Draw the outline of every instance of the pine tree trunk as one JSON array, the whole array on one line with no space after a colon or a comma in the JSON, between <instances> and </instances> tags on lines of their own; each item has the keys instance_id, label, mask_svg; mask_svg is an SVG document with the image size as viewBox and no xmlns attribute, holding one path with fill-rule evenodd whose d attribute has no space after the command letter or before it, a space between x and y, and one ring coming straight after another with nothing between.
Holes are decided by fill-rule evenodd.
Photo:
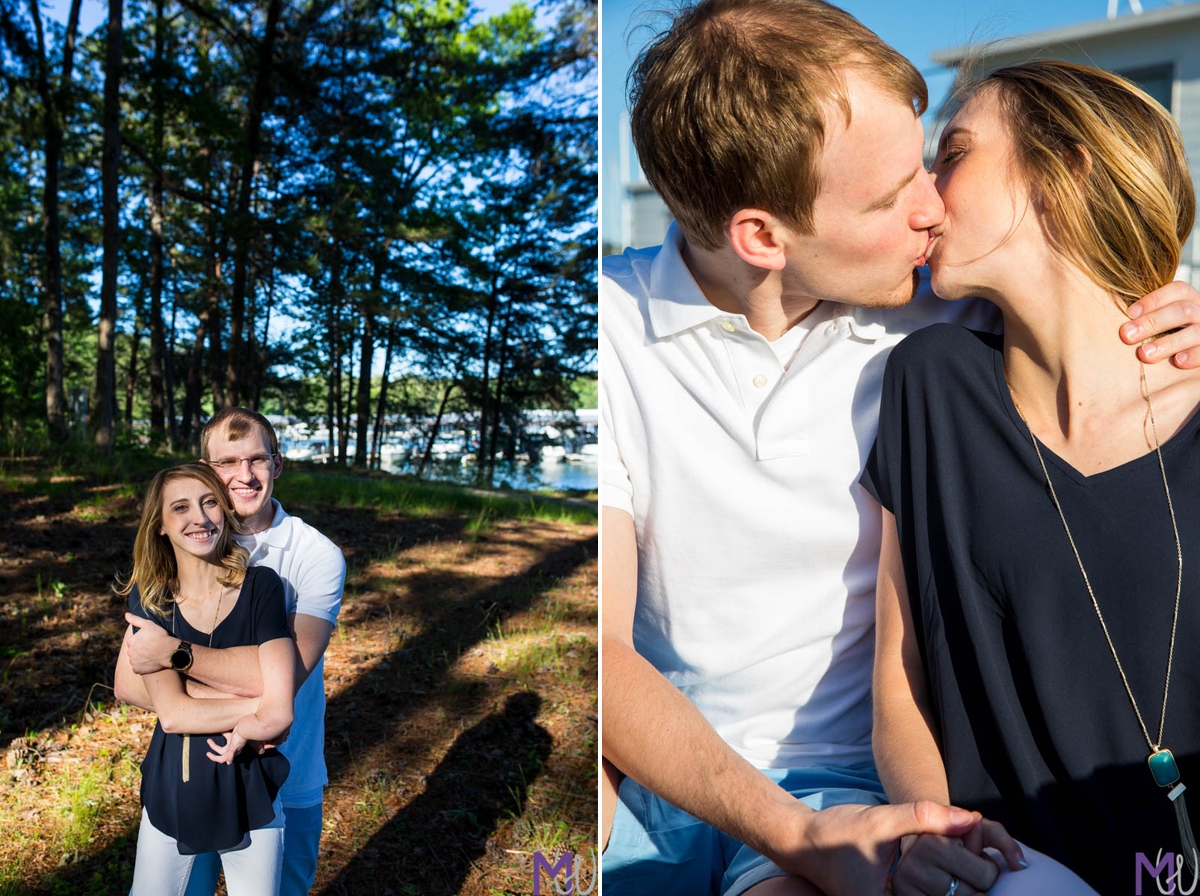
<instances>
[{"instance_id":1,"label":"pine tree trunk","mask_svg":"<svg viewBox=\"0 0 1200 896\"><path fill-rule=\"evenodd\" d=\"M456 383L451 381L445 388L432 429L429 434L425 450L415 475L417 479L421 479L432 455L433 446L440 429L441 424L448 401Z\"/></svg>"},{"instance_id":2,"label":"pine tree trunk","mask_svg":"<svg viewBox=\"0 0 1200 896\"><path fill-rule=\"evenodd\" d=\"M116 389L115 335L117 311L117 283L120 246L118 189L121 142L119 123L123 25L123 0L109 0L109 19L107 29L103 121L102 184L103 248L96 381L93 422L95 447L102 453L111 454L113 448Z\"/></svg>"},{"instance_id":3,"label":"pine tree trunk","mask_svg":"<svg viewBox=\"0 0 1200 896\"><path fill-rule=\"evenodd\" d=\"M387 401L390 379L390 369L393 355L396 329L394 323L389 326L379 394L375 419L373 450L375 461L375 469L380 469L382 461L382 449Z\"/></svg>"},{"instance_id":4,"label":"pine tree trunk","mask_svg":"<svg viewBox=\"0 0 1200 896\"><path fill-rule=\"evenodd\" d=\"M230 304L230 328L226 374L226 396L232 406L242 401L243 381L241 374L244 309L248 286L250 247L253 237L250 207L254 177L258 161L262 117L269 103L270 80L277 26L283 10L283 0L270 0L264 36L259 46L259 60L247 115L246 134L235 216L234 272Z\"/></svg>"},{"instance_id":5,"label":"pine tree trunk","mask_svg":"<svg viewBox=\"0 0 1200 896\"><path fill-rule=\"evenodd\" d=\"M198 447L203 382L204 347L207 334L209 310L206 306L200 310L186 386L181 433L181 438L194 452Z\"/></svg>"},{"instance_id":6,"label":"pine tree trunk","mask_svg":"<svg viewBox=\"0 0 1200 896\"><path fill-rule=\"evenodd\" d=\"M500 353L496 384L494 420L491 432L490 445L487 454L487 485L490 489L494 484L495 456L497 452L500 412L502 405L508 356L509 334L512 315L511 299L506 308L500 341Z\"/></svg>"},{"instance_id":7,"label":"pine tree trunk","mask_svg":"<svg viewBox=\"0 0 1200 896\"><path fill-rule=\"evenodd\" d=\"M357 434L354 467L367 469L370 414L370 394L371 372L374 349L374 315L373 310L381 287L383 263L381 259L376 257L373 264L371 292L367 300L359 304L363 325L360 343L360 368L357 401Z\"/></svg>"},{"instance_id":8,"label":"pine tree trunk","mask_svg":"<svg viewBox=\"0 0 1200 896\"><path fill-rule=\"evenodd\" d=\"M333 254L330 264L330 279L326 326L329 357L326 404L326 422L328 433L328 463L332 465L336 462L336 424L340 414L340 351L339 328L342 263L342 255L341 248L335 238L332 242Z\"/></svg>"},{"instance_id":9,"label":"pine tree trunk","mask_svg":"<svg viewBox=\"0 0 1200 896\"><path fill-rule=\"evenodd\" d=\"M142 335L141 329L143 316L140 299L135 298L134 328L131 339L129 360L126 372L124 418L126 430L131 430L133 425L133 411L136 394L139 351Z\"/></svg>"},{"instance_id":10,"label":"pine tree trunk","mask_svg":"<svg viewBox=\"0 0 1200 896\"><path fill-rule=\"evenodd\" d=\"M172 316L168 346L164 366L164 389L166 394L168 434L168 446L172 452L180 450L181 445L180 432L176 414L174 369L175 357L175 344L177 303L175 299L175 289L172 289Z\"/></svg>"},{"instance_id":11,"label":"pine tree trunk","mask_svg":"<svg viewBox=\"0 0 1200 896\"><path fill-rule=\"evenodd\" d=\"M492 287L488 296L487 318L484 341L481 402L480 409L479 440L475 481L477 486L482 486L487 472L485 449L488 442L488 434L490 402L490 369L493 344L492 335L498 298L498 277L493 277Z\"/></svg>"},{"instance_id":12,"label":"pine tree trunk","mask_svg":"<svg viewBox=\"0 0 1200 896\"><path fill-rule=\"evenodd\" d=\"M339 383L344 368L346 379L344 395L339 388L338 405L339 432L338 445L338 465L345 467L348 462L348 445L350 434L350 421L351 399L354 393L353 353L354 337L354 333L350 333L348 341L350 347L349 356L343 369L342 360L339 356Z\"/></svg>"},{"instance_id":13,"label":"pine tree trunk","mask_svg":"<svg viewBox=\"0 0 1200 896\"><path fill-rule=\"evenodd\" d=\"M153 174L149 202L150 230L150 352L148 366L150 393L150 418L151 436L157 443L166 436L164 396L167 378L164 368L167 364L163 319L162 298L164 279L163 211L164 185L161 168L164 152L164 100L163 81L165 33L164 0L155 0L154 43L155 47L152 74L153 153L160 169Z\"/></svg>"},{"instance_id":14,"label":"pine tree trunk","mask_svg":"<svg viewBox=\"0 0 1200 896\"><path fill-rule=\"evenodd\" d=\"M29 0L30 13L35 25L38 53L38 92L41 100L45 135L42 219L45 262L43 281L45 296L44 326L47 350L45 395L48 431L52 441L59 444L67 440L68 432L65 417L61 235L59 216L59 180L63 137L70 90L81 0L72 0L65 34L61 79L57 91L51 91L43 27L38 0Z\"/></svg>"}]
</instances>

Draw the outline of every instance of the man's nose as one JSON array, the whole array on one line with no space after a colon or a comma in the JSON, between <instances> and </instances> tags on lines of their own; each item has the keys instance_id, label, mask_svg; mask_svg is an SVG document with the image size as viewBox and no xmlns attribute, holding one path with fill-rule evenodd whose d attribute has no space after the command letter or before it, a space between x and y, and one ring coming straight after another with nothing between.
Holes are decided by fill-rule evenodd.
<instances>
[{"instance_id":1,"label":"man's nose","mask_svg":"<svg viewBox=\"0 0 1200 896\"><path fill-rule=\"evenodd\" d=\"M934 177L929 171L923 171L917 174L918 184L917 203L910 217L910 227L915 230L929 229L941 223L945 214L944 204L934 184Z\"/></svg>"}]
</instances>

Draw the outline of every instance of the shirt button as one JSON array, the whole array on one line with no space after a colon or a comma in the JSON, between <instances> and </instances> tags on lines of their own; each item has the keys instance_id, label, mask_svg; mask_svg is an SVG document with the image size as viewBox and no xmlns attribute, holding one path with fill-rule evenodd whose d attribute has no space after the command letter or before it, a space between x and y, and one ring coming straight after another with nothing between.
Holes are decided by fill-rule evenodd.
<instances>
[{"instance_id":1,"label":"shirt button","mask_svg":"<svg viewBox=\"0 0 1200 896\"><path fill-rule=\"evenodd\" d=\"M732 322L728 321L722 321L720 324L721 328L727 332L730 333L736 332L736 326Z\"/></svg>"},{"instance_id":2,"label":"shirt button","mask_svg":"<svg viewBox=\"0 0 1200 896\"><path fill-rule=\"evenodd\" d=\"M768 379L767 375L759 374L754 377L753 382L755 387L761 388L767 385Z\"/></svg>"}]
</instances>

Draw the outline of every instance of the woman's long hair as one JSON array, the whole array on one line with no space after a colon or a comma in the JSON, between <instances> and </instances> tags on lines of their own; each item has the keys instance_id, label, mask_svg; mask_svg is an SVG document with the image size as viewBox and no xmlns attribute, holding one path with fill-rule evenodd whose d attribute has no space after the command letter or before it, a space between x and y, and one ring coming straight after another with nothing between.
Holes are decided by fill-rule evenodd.
<instances>
[{"instance_id":1,"label":"woman's long hair","mask_svg":"<svg viewBox=\"0 0 1200 896\"><path fill-rule=\"evenodd\" d=\"M174 548L166 535L160 534L163 520L163 501L166 485L180 479L196 479L210 488L224 516L224 524L215 549L226 572L216 580L223 585L238 585L245 579L249 553L232 540L232 535L242 532L223 484L210 467L202 463L186 463L161 471L152 480L143 503L142 513L135 541L133 571L125 582L118 576L113 590L125 597L137 586L142 609L155 616L163 619L178 590L178 569Z\"/></svg>"}]
</instances>

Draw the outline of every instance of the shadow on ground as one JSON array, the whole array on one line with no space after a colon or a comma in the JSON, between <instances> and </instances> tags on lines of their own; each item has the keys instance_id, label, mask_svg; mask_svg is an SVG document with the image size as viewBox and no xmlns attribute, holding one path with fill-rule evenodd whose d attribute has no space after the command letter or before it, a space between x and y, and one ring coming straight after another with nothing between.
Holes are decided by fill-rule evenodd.
<instances>
[{"instance_id":1,"label":"shadow on ground","mask_svg":"<svg viewBox=\"0 0 1200 896\"><path fill-rule=\"evenodd\" d=\"M502 712L491 714L459 736L428 779L424 792L410 802L369 840L351 861L320 892L321 896L379 896L393 889L398 893L457 893L472 868L472 862L485 854L488 839L503 816L523 814L530 784L538 777L552 750L552 736L535 722L543 700L535 693L527 691L508 696Z\"/></svg>"}]
</instances>

